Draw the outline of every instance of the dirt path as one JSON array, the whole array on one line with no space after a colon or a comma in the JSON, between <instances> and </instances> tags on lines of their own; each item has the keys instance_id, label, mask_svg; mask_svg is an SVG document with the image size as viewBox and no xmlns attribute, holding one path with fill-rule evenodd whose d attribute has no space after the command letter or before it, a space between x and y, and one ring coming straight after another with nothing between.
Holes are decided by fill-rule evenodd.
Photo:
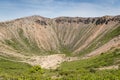
<instances>
[{"instance_id":1,"label":"dirt path","mask_svg":"<svg viewBox=\"0 0 120 80\"><path fill-rule=\"evenodd\" d=\"M110 66L105 66L107 67L98 68L98 70L104 70L115 69L119 69L119 66L117 65L114 65Z\"/></svg>"}]
</instances>

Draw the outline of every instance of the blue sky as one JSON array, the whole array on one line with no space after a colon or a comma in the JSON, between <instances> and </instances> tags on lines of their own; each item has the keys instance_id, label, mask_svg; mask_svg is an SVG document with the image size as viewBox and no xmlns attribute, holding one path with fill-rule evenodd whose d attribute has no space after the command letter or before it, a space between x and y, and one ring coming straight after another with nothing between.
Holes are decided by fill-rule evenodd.
<instances>
[{"instance_id":1,"label":"blue sky","mask_svg":"<svg viewBox=\"0 0 120 80\"><path fill-rule=\"evenodd\" d=\"M51 18L62 16L80 17L93 17L97 16L112 15L120 15L120 0L0 0L0 21L4 21L18 18L28 16L34 15L38 15Z\"/></svg>"}]
</instances>

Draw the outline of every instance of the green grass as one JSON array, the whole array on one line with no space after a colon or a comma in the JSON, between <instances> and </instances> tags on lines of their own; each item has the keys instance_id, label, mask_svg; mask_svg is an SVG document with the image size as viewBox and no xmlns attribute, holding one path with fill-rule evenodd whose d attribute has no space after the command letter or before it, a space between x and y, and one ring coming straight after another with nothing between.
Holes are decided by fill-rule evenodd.
<instances>
[{"instance_id":1,"label":"green grass","mask_svg":"<svg viewBox=\"0 0 120 80\"><path fill-rule=\"evenodd\" d=\"M0 76L7 80L7 79L11 79L14 78L12 79L18 78L18 77L23 75L23 73L26 73L29 69L31 66L27 64L23 63L14 62L0 58Z\"/></svg>"},{"instance_id":2,"label":"green grass","mask_svg":"<svg viewBox=\"0 0 120 80\"><path fill-rule=\"evenodd\" d=\"M120 80L120 76L117 76L120 74L120 70L103 70L101 71L96 68L107 66L113 65L120 64L120 62L118 62L116 63L117 60L120 60L120 49L116 49L116 50L110 52L104 53L102 55L94 57L94 58L84 60L69 62L65 62L59 67L58 71L62 78L61 80Z\"/></svg>"},{"instance_id":3,"label":"green grass","mask_svg":"<svg viewBox=\"0 0 120 80\"><path fill-rule=\"evenodd\" d=\"M60 49L60 53L65 54L67 56L71 56L72 54L71 55L72 52L66 47L61 47Z\"/></svg>"},{"instance_id":4,"label":"green grass","mask_svg":"<svg viewBox=\"0 0 120 80\"><path fill-rule=\"evenodd\" d=\"M120 80L120 75L119 77L120 72L120 68L119 70L114 69L112 70L99 70L96 68L107 66L113 65L120 64L120 49L116 49L114 50L112 52L112 50L106 53L104 53L99 56L94 57L89 59L76 61L69 62L65 62L61 64L61 65L58 69L52 70L51 69L49 70L42 69L40 66L33 66L33 67L25 63L17 62L15 62L7 60L0 58L0 78L4 78L4 80ZM59 79L54 79L50 77L55 76Z\"/></svg>"},{"instance_id":5,"label":"green grass","mask_svg":"<svg viewBox=\"0 0 120 80\"><path fill-rule=\"evenodd\" d=\"M40 79L46 80L50 80L48 76L43 76L45 75L44 71L46 71L39 66L34 66L32 67L31 65L24 63L12 61L6 60L2 58L0 58L0 80L2 79L5 80L42 80Z\"/></svg>"},{"instance_id":6,"label":"green grass","mask_svg":"<svg viewBox=\"0 0 120 80\"><path fill-rule=\"evenodd\" d=\"M94 57L89 59L77 61L69 62L65 62L61 65L64 66L64 70L66 65L67 68L65 69L69 69L69 67L75 69L74 67L78 67L78 68L82 67L85 68L85 67L89 68L87 67L91 68L95 67L94 68L105 66L113 65L116 63L113 63L117 60L120 60L119 57L120 59L120 49L115 49L114 51L106 52L108 53L103 53L99 56ZM73 66L70 66L71 65Z\"/></svg>"}]
</instances>

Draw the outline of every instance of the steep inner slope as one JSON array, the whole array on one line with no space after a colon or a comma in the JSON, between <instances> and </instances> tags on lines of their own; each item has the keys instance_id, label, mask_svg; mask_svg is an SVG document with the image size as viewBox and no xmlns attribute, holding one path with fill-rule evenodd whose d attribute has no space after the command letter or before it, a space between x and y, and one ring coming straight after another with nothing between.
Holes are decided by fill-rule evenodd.
<instances>
[{"instance_id":1,"label":"steep inner slope","mask_svg":"<svg viewBox=\"0 0 120 80\"><path fill-rule=\"evenodd\" d=\"M13 56L23 57L23 55L43 55L52 54L63 53L67 55L71 55L74 56L86 54L91 52L95 50L119 35L120 35L120 16L107 16L92 18L71 17L60 17L52 19L46 18L39 16L32 16L30 17L22 18L11 21L5 22L1 22L0 25L0 52L1 56L7 55L10 56L12 55ZM13 54L15 53L19 54L17 55Z\"/></svg>"}]
</instances>

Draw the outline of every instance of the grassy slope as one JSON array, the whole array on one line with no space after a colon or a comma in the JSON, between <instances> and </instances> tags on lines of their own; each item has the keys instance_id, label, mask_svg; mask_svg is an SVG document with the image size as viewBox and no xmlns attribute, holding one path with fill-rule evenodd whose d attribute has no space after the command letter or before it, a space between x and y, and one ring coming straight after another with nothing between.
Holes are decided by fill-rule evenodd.
<instances>
[{"instance_id":1,"label":"grassy slope","mask_svg":"<svg viewBox=\"0 0 120 80\"><path fill-rule=\"evenodd\" d=\"M19 77L17 76L22 76L24 72L25 74L31 66L27 64L23 63L14 62L0 58L0 77L2 77L7 80L8 79L12 79L13 78L14 79Z\"/></svg>"},{"instance_id":2,"label":"grassy slope","mask_svg":"<svg viewBox=\"0 0 120 80\"><path fill-rule=\"evenodd\" d=\"M42 67L38 66L33 66L33 67L25 63L17 62L15 62L3 59L4 58L0 58L0 80L2 79L3 80L42 80L40 79L45 80L49 80L49 77L47 76L43 76L46 75L44 71L46 71L40 68Z\"/></svg>"},{"instance_id":3,"label":"grassy slope","mask_svg":"<svg viewBox=\"0 0 120 80\"><path fill-rule=\"evenodd\" d=\"M18 30L19 37L21 38L19 39L20 41L17 40L16 38L13 38L11 40L5 40L5 43L7 45L18 51L18 52L22 52L27 54L28 53L28 54L40 54L41 53L41 50L39 48L36 43L34 43L29 40L28 40L29 39L24 36L24 33L22 29L20 29ZM24 44L21 44L21 42ZM20 41L22 41L20 42Z\"/></svg>"},{"instance_id":4,"label":"grassy slope","mask_svg":"<svg viewBox=\"0 0 120 80\"><path fill-rule=\"evenodd\" d=\"M50 79L50 77L55 76L59 77L59 79L57 80L120 80L120 75L119 77L120 71L120 70L102 70L102 71L95 69L97 68L105 66L116 65L116 64L120 64L120 61L117 60L120 60L120 49L115 49L114 51L110 51L104 54L104 52L102 55L98 56L95 57L90 59L77 61L69 62L64 62L58 69L54 70L48 70L40 69L40 73L39 71L39 67L35 68L29 65L24 63L14 62L6 60L0 58L0 77L1 77L7 80L9 79L16 80L47 80L53 80L55 79ZM41 73L41 70L44 70L44 72Z\"/></svg>"},{"instance_id":5,"label":"grassy slope","mask_svg":"<svg viewBox=\"0 0 120 80\"><path fill-rule=\"evenodd\" d=\"M106 43L115 37L119 35L120 35L120 26L116 28L115 29L110 31L106 33L103 37L96 41L96 40L93 41L90 46L82 50L79 54L79 55L83 55L91 52L92 51L93 51Z\"/></svg>"},{"instance_id":6,"label":"grassy slope","mask_svg":"<svg viewBox=\"0 0 120 80\"><path fill-rule=\"evenodd\" d=\"M78 61L69 62L65 62L62 64L58 70L59 74L61 75L63 80L79 80L77 79L86 80L120 80L120 76L117 76L120 74L120 70L103 70L101 71L97 70L97 68L105 66L116 65L116 64L120 64L120 61L117 60L120 60L120 49L117 49L111 52L106 53L108 54L104 54L104 53L101 55L90 59Z\"/></svg>"}]
</instances>

